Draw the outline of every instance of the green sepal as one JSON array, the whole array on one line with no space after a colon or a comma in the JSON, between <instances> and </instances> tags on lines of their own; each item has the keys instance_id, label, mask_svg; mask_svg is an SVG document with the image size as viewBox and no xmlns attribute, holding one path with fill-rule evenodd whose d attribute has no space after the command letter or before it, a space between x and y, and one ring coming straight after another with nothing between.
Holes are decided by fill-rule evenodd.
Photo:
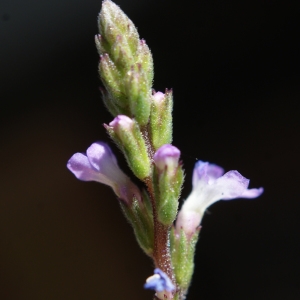
<instances>
[{"instance_id":1,"label":"green sepal","mask_svg":"<svg viewBox=\"0 0 300 300\"><path fill-rule=\"evenodd\" d=\"M102 99L104 103L105 106L112 115L115 116L122 114L123 114L124 109L118 105L118 104L114 102L114 98L113 97L105 88L101 88Z\"/></svg>"},{"instance_id":2,"label":"green sepal","mask_svg":"<svg viewBox=\"0 0 300 300\"><path fill-rule=\"evenodd\" d=\"M112 58L112 59L120 72L123 77L133 64L134 62L133 55L129 46L124 36L118 35L114 43L111 47L110 54Z\"/></svg>"},{"instance_id":3,"label":"green sepal","mask_svg":"<svg viewBox=\"0 0 300 300\"><path fill-rule=\"evenodd\" d=\"M187 291L191 281L194 269L194 261L195 249L199 234L200 228L196 230L192 236L187 236L182 228L178 233L173 226L172 227L170 235L171 256L175 275L177 284L181 289L183 291Z\"/></svg>"},{"instance_id":4,"label":"green sepal","mask_svg":"<svg viewBox=\"0 0 300 300\"><path fill-rule=\"evenodd\" d=\"M172 90L166 90L164 97L162 101L152 101L149 127L150 129L151 140L155 150L156 150L165 144L172 144L172 115L173 103Z\"/></svg>"},{"instance_id":5,"label":"green sepal","mask_svg":"<svg viewBox=\"0 0 300 300\"><path fill-rule=\"evenodd\" d=\"M153 183L156 202L158 218L159 221L165 225L169 226L172 225L176 217L178 209L178 200L180 196L182 186L184 178L184 173L180 164L173 174L169 174L167 167L161 174L154 165L153 172Z\"/></svg>"},{"instance_id":6,"label":"green sepal","mask_svg":"<svg viewBox=\"0 0 300 300\"><path fill-rule=\"evenodd\" d=\"M151 86L148 81L147 75L142 68L141 63L131 67L130 71L127 72L125 78L125 87L126 95L128 95L128 101L131 115L136 119L140 126L143 126L147 124L149 119L150 114L151 100Z\"/></svg>"},{"instance_id":7,"label":"green sepal","mask_svg":"<svg viewBox=\"0 0 300 300\"><path fill-rule=\"evenodd\" d=\"M123 153L125 157L130 168L136 177L142 180L150 175L151 165L145 141L140 130L140 127L134 119L132 125L130 129L126 128L122 128L122 126L118 126L117 128L113 128L107 125L104 125L110 136L115 142Z\"/></svg>"},{"instance_id":8,"label":"green sepal","mask_svg":"<svg viewBox=\"0 0 300 300\"><path fill-rule=\"evenodd\" d=\"M121 75L114 63L110 58L110 56L106 53L101 56L99 64L99 73L101 77L103 83L107 91L110 95L110 100L120 107L121 111L125 106L126 109L126 97L124 93L124 89ZM120 114L123 112L117 112Z\"/></svg>"},{"instance_id":9,"label":"green sepal","mask_svg":"<svg viewBox=\"0 0 300 300\"><path fill-rule=\"evenodd\" d=\"M181 300L181 298L180 294L176 293L174 296L173 300Z\"/></svg>"},{"instance_id":10,"label":"green sepal","mask_svg":"<svg viewBox=\"0 0 300 300\"><path fill-rule=\"evenodd\" d=\"M95 42L98 53L100 56L104 54L104 53L108 53L110 47L109 46L109 45L105 39L99 34L98 34L96 35L95 36Z\"/></svg>"},{"instance_id":11,"label":"green sepal","mask_svg":"<svg viewBox=\"0 0 300 300\"><path fill-rule=\"evenodd\" d=\"M145 191L143 191L143 201L138 201L135 197L132 202L133 203L127 204L121 200L120 203L123 212L129 222L132 226L138 243L145 253L151 257L153 252L154 246L154 235L153 216L152 209L149 197Z\"/></svg>"},{"instance_id":12,"label":"green sepal","mask_svg":"<svg viewBox=\"0 0 300 300\"><path fill-rule=\"evenodd\" d=\"M153 68L154 70L153 63L153 58L150 50L145 41L143 39L139 41L139 43L135 59L135 63L141 64L142 70L146 73L147 77L147 81L149 86L151 87L153 82L154 73Z\"/></svg>"}]
</instances>

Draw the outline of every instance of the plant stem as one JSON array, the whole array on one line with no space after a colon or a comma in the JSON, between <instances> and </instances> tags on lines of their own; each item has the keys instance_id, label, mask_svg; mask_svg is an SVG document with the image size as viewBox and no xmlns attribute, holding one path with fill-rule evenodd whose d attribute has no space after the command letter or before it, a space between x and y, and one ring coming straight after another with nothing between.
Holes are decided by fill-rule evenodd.
<instances>
[{"instance_id":1,"label":"plant stem","mask_svg":"<svg viewBox=\"0 0 300 300\"><path fill-rule=\"evenodd\" d=\"M154 192L153 184L151 176L148 176L144 181L147 187L151 201L152 205L153 212L154 234L154 245L153 256L154 262L156 267L161 269L162 271L166 273L176 287L177 287L174 273L171 259L170 248L170 227L163 224L158 220L158 216ZM153 157L155 150L151 142L151 138L149 138L149 133L146 127L141 129L141 130L146 143L148 147L148 155L153 163ZM153 300L160 300L156 295Z\"/></svg>"},{"instance_id":2,"label":"plant stem","mask_svg":"<svg viewBox=\"0 0 300 300\"><path fill-rule=\"evenodd\" d=\"M172 265L169 245L170 245L169 237L170 227L166 226L159 222L157 216L157 212L156 205L154 197L152 182L150 178L146 178L145 183L146 183L152 204L153 211L154 225L154 250L153 255L155 266L159 268L168 275L171 280L175 285L175 278Z\"/></svg>"}]
</instances>

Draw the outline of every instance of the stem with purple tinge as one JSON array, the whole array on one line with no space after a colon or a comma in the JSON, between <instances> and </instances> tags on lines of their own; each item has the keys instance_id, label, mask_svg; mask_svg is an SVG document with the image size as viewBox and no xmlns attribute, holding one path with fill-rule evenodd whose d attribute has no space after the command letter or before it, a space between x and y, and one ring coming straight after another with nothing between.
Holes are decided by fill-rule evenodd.
<instances>
[{"instance_id":1,"label":"stem with purple tinge","mask_svg":"<svg viewBox=\"0 0 300 300\"><path fill-rule=\"evenodd\" d=\"M153 212L154 234L154 246L153 257L156 267L160 269L166 273L176 287L175 293L181 294L177 287L174 273L171 259L170 248L170 226L167 226L158 221L158 217L153 185L152 178L148 177L143 181L147 187L151 201L152 205ZM152 162L155 151L150 139L148 130L145 127L141 129L144 138L148 147L148 154ZM156 295L153 300L160 300ZM182 299L182 296L179 298Z\"/></svg>"}]
</instances>

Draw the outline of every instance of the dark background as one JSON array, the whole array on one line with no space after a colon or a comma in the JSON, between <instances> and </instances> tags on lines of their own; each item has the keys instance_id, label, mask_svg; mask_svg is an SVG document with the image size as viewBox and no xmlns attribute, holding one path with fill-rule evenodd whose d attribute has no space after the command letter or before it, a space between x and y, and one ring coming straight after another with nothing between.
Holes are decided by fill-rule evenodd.
<instances>
[{"instance_id":1,"label":"dark background","mask_svg":"<svg viewBox=\"0 0 300 300\"><path fill-rule=\"evenodd\" d=\"M300 299L300 280L299 117L300 77L299 50L299 10L296 1L234 1L120 0L116 1L134 22L152 50L155 63L154 89L163 91L166 87L174 89L174 143L181 151L187 175L183 198L188 196L191 186L191 174L196 158L219 164L227 170L236 169L251 180L251 187L265 187L265 193L260 198L253 200L222 201L212 206L204 217L200 242L197 247L196 268L188 299L245 299ZM0 194L0 299L50 299L151 299L152 292L142 289L144 281L153 271L152 264L135 243L131 228L124 219L112 191L102 184L79 182L64 166L74 152L84 152L91 143L97 140L109 141L102 124L110 122L112 118L101 103L97 70L98 58L93 39L97 31L96 17L101 5L100 1L90 0L0 0L0 97L1 101Z\"/></svg>"}]
</instances>

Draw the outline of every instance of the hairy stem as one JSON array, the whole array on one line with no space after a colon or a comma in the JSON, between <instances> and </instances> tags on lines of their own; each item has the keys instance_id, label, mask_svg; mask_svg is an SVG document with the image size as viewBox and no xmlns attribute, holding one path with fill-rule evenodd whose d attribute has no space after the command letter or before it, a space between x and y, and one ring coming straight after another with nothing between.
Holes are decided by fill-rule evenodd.
<instances>
[{"instance_id":1,"label":"hairy stem","mask_svg":"<svg viewBox=\"0 0 300 300\"><path fill-rule=\"evenodd\" d=\"M148 192L151 200L153 212L154 234L154 244L153 257L155 266L165 272L172 281L176 287L176 282L174 273L171 259L170 246L170 227L163 224L158 220L158 216L155 197L154 194L153 182L151 176L148 176L144 181L147 187ZM149 135L149 131L145 127L141 129L144 138L148 147L148 155L153 163L153 157L155 150L151 142L151 139ZM153 300L160 300L156 295ZM176 293L180 292L177 288Z\"/></svg>"},{"instance_id":2,"label":"hairy stem","mask_svg":"<svg viewBox=\"0 0 300 300\"><path fill-rule=\"evenodd\" d=\"M166 226L159 222L157 216L157 212L156 205L154 197L152 182L150 178L147 178L145 181L149 192L152 204L153 209L154 225L154 250L153 255L155 266L159 268L166 273L175 285L175 278L172 265L169 245L170 245L169 237L170 227Z\"/></svg>"}]
</instances>

